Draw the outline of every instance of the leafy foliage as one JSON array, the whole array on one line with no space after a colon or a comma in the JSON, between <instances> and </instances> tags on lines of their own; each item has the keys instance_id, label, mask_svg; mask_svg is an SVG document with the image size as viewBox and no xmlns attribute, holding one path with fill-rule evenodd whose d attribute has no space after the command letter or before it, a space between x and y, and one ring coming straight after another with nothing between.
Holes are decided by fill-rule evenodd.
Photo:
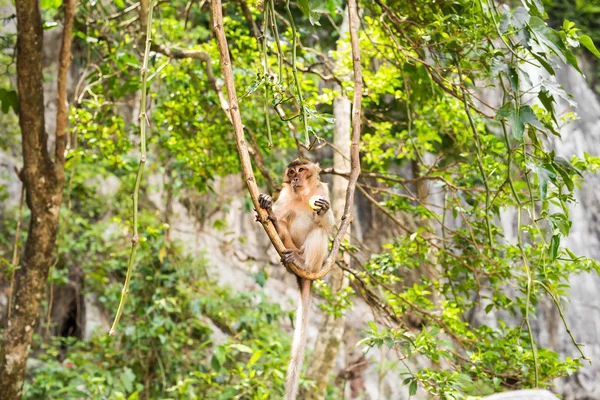
<instances>
[{"instance_id":1,"label":"leafy foliage","mask_svg":"<svg viewBox=\"0 0 600 400\"><path fill-rule=\"evenodd\" d=\"M361 296L374 310L374 320L367 323L360 346L368 354L373 347L389 347L398 358L388 373L398 374L411 396L420 389L440 398L465 398L513 388L551 386L554 379L574 374L586 358L561 358L555 350L538 347L532 328L538 304L551 301L564 319L562 305L567 297L569 276L600 270L598 262L575 255L561 244L571 231L576 189L600 166L598 156L561 157L551 148L549 138L559 137L562 126L575 118L573 100L554 80L557 69L568 64L578 70L577 48L582 46L597 56L594 12L587 2L575 2L586 16L556 24L554 11L567 2L529 0L513 8L487 1L456 0L451 2L383 0L363 3L360 39L364 75L361 195L386 220L387 244L373 251L356 243L344 249L358 259L361 252L369 252L368 261L347 267L353 286L338 293L323 282L315 283L322 311L340 318ZM206 6L179 0L157 3L149 75L149 175L163 182L143 181L141 191L141 246L120 333L113 339L100 334L88 340L38 336L25 392L25 398L273 398L280 396L290 341L278 325L289 317L262 292L240 293L218 286L210 265L187 254L185 245L169 239L169 207L163 210L154 203L156 191L163 190L187 207L193 224L206 222L219 178L238 173L240 167L224 100L216 47ZM59 287L68 281L70 268L79 267L85 276L84 293L96 296L107 315L116 310L131 231L129 197L134 184L138 123L134 116L140 84L140 26L133 1L110 3L82 1L76 19L77 64L84 76L74 95L70 118L72 145L67 156L68 184L55 268L48 282ZM341 34L344 4L338 1L299 1L295 3L264 1L262 10L251 2L226 2L225 23L244 122L256 164L280 177L285 161L315 145L329 167L333 98L352 93L352 61L347 37ZM14 87L5 79L0 86L2 117L15 119ZM1 221L0 261L8 267L14 218ZM56 25L60 2L43 1L46 28ZM512 231L498 222L510 216L515 220ZM261 287L269 276L262 270L254 276ZM14 140L0 139L1 148L15 148ZM217 219L213 227L226 229L225 219ZM195 58L176 51L202 52ZM414 368L417 357L429 366ZM265 34L255 38L253 23ZM9 57L0 58L12 74ZM226 211L229 205L218 203L216 211ZM202 193L200 202L190 193Z\"/></svg>"}]
</instances>

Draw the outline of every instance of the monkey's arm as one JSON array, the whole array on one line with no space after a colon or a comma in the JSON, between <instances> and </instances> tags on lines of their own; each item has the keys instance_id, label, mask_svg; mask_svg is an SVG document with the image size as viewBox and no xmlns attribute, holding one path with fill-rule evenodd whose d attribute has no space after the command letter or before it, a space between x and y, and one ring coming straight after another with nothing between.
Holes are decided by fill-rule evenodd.
<instances>
[{"instance_id":1,"label":"monkey's arm","mask_svg":"<svg viewBox=\"0 0 600 400\"><path fill-rule=\"evenodd\" d=\"M259 203L261 207L267 211L269 220L272 222L279 236L283 239L279 222L275 214L272 209L273 203L271 196L264 194L259 194Z\"/></svg>"},{"instance_id":2,"label":"monkey's arm","mask_svg":"<svg viewBox=\"0 0 600 400\"><path fill-rule=\"evenodd\" d=\"M273 210L273 201L271 197L264 194L259 194L259 200L260 206L268 212L268 217L272 222L285 247L292 250L296 251L298 250L292 240L291 236L289 232L287 221L284 219L278 219Z\"/></svg>"},{"instance_id":3,"label":"monkey's arm","mask_svg":"<svg viewBox=\"0 0 600 400\"><path fill-rule=\"evenodd\" d=\"M325 199L319 199L315 202L315 206L319 207L314 216L315 220L315 223L325 230L329 233L335 222L332 210L330 208L330 204L328 200L324 198Z\"/></svg>"}]
</instances>

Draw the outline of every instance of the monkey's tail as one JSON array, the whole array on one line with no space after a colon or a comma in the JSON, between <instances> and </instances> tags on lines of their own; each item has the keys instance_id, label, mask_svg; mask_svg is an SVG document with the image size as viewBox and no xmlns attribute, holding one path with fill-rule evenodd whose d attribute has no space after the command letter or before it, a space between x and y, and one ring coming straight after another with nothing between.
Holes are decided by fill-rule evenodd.
<instances>
[{"instance_id":1,"label":"monkey's tail","mask_svg":"<svg viewBox=\"0 0 600 400\"><path fill-rule=\"evenodd\" d=\"M312 281L304 279L299 279L300 299L299 305L296 314L291 355L291 359L287 371L285 400L295 400L297 396L299 376L303 362L304 354L304 350L306 342L306 330L308 323L308 313L311 296L311 287Z\"/></svg>"}]
</instances>

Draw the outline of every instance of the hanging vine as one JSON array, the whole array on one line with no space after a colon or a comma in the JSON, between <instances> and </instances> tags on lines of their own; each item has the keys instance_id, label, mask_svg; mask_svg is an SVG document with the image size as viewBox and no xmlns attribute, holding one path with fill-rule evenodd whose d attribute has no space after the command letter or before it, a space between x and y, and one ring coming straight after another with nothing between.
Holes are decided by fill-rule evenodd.
<instances>
[{"instance_id":1,"label":"hanging vine","mask_svg":"<svg viewBox=\"0 0 600 400\"><path fill-rule=\"evenodd\" d=\"M140 128L140 158L133 191L133 232L131 240L131 248L127 268L126 276L117 312L109 333L110 337L115 334L129 292L129 288L135 260L136 251L140 240L138 228L138 214L139 190L145 164L147 160L147 150L146 143L147 127L149 127L149 121L146 108L147 100L148 62L151 45L152 21L153 10L155 5L155 0L150 0L148 6L148 10L146 22L146 33L145 48L142 67L140 71L142 86L142 92L140 102L139 124Z\"/></svg>"}]
</instances>

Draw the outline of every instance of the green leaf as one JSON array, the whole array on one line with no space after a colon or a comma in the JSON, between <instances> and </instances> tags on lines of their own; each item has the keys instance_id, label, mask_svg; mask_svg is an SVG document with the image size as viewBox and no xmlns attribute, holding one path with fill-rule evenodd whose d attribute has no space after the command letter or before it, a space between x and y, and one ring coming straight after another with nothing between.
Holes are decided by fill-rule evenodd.
<instances>
[{"instance_id":1,"label":"green leaf","mask_svg":"<svg viewBox=\"0 0 600 400\"><path fill-rule=\"evenodd\" d=\"M124 8L125 7L124 0L115 0L115 5L120 8Z\"/></svg>"},{"instance_id":2,"label":"green leaf","mask_svg":"<svg viewBox=\"0 0 600 400\"><path fill-rule=\"evenodd\" d=\"M565 237L569 235L570 230L572 223L568 219L566 215L562 213L553 213L548 218L552 225Z\"/></svg>"},{"instance_id":3,"label":"green leaf","mask_svg":"<svg viewBox=\"0 0 600 400\"><path fill-rule=\"evenodd\" d=\"M535 127L543 131L544 127L540 122L535 115L535 114L530 106L526 105L521 107L519 111L519 118L522 124L526 124L525 123Z\"/></svg>"},{"instance_id":4,"label":"green leaf","mask_svg":"<svg viewBox=\"0 0 600 400\"><path fill-rule=\"evenodd\" d=\"M378 331L377 327L374 321L370 320L371 321L367 321L368 326L371 328L372 332L377 333Z\"/></svg>"},{"instance_id":5,"label":"green leaf","mask_svg":"<svg viewBox=\"0 0 600 400\"><path fill-rule=\"evenodd\" d=\"M131 392L133 389L133 383L135 382L136 376L132 370L128 367L124 367L123 372L120 374L121 380L127 392Z\"/></svg>"},{"instance_id":6,"label":"green leaf","mask_svg":"<svg viewBox=\"0 0 600 400\"><path fill-rule=\"evenodd\" d=\"M523 136L525 124L527 124L543 130L544 126L538 120L530 106L522 106L517 110L512 102L508 102L498 110L495 119L507 119L511 128L513 136L520 141Z\"/></svg>"},{"instance_id":7,"label":"green leaf","mask_svg":"<svg viewBox=\"0 0 600 400\"><path fill-rule=\"evenodd\" d=\"M561 176L569 191L572 192L574 189L574 184L571 178L567 172L562 168L556 165L556 164L552 164L554 165L556 170Z\"/></svg>"},{"instance_id":8,"label":"green leaf","mask_svg":"<svg viewBox=\"0 0 600 400\"><path fill-rule=\"evenodd\" d=\"M127 397L127 400L139 400L139 391L136 391L131 394L131 395Z\"/></svg>"},{"instance_id":9,"label":"green leaf","mask_svg":"<svg viewBox=\"0 0 600 400\"><path fill-rule=\"evenodd\" d=\"M512 17L513 24L517 29L521 29L524 28L529 21L530 17L530 15L527 9L521 6L515 9L513 13L513 19Z\"/></svg>"},{"instance_id":10,"label":"green leaf","mask_svg":"<svg viewBox=\"0 0 600 400\"><path fill-rule=\"evenodd\" d=\"M335 17L336 13L336 11L335 0L327 0L327 7L332 17Z\"/></svg>"},{"instance_id":11,"label":"green leaf","mask_svg":"<svg viewBox=\"0 0 600 400\"><path fill-rule=\"evenodd\" d=\"M578 39L581 44L585 47L593 54L597 57L600 58L600 53L595 46L592 40L589 36L585 35L581 35Z\"/></svg>"},{"instance_id":12,"label":"green leaf","mask_svg":"<svg viewBox=\"0 0 600 400\"><path fill-rule=\"evenodd\" d=\"M540 197L543 201L547 196L547 192L548 182L556 182L556 173L553 167L549 164L543 164L541 165L537 165L535 168L538 179L539 191Z\"/></svg>"},{"instance_id":13,"label":"green leaf","mask_svg":"<svg viewBox=\"0 0 600 400\"><path fill-rule=\"evenodd\" d=\"M308 0L298 0L297 3L299 7L303 13L306 17L310 18L311 14L311 9Z\"/></svg>"},{"instance_id":14,"label":"green leaf","mask_svg":"<svg viewBox=\"0 0 600 400\"><path fill-rule=\"evenodd\" d=\"M218 400L226 400L234 398L238 393L238 391L236 388L228 387L230 388L225 388L220 394L218 398Z\"/></svg>"},{"instance_id":15,"label":"green leaf","mask_svg":"<svg viewBox=\"0 0 600 400\"><path fill-rule=\"evenodd\" d=\"M553 102L555 101L553 96L552 96L548 90L544 89L541 89L538 95L538 98L544 107L550 114L553 120L557 125L559 123L558 122L556 118L555 113Z\"/></svg>"},{"instance_id":16,"label":"green leaf","mask_svg":"<svg viewBox=\"0 0 600 400\"><path fill-rule=\"evenodd\" d=\"M46 30L50 30L58 26L58 22L54 21L44 21L43 24L43 29Z\"/></svg>"},{"instance_id":17,"label":"green leaf","mask_svg":"<svg viewBox=\"0 0 600 400\"><path fill-rule=\"evenodd\" d=\"M529 26L534 34L534 36L539 44L551 49L563 62L570 64L581 73L581 71L578 65L576 57L573 54L564 44L559 34L554 30L546 25L546 23L541 19L537 17L531 17L529 21Z\"/></svg>"},{"instance_id":18,"label":"green leaf","mask_svg":"<svg viewBox=\"0 0 600 400\"><path fill-rule=\"evenodd\" d=\"M417 381L415 380L413 380L410 385L409 388L409 395L412 396L416 394L417 390Z\"/></svg>"},{"instance_id":19,"label":"green leaf","mask_svg":"<svg viewBox=\"0 0 600 400\"><path fill-rule=\"evenodd\" d=\"M245 345L241 344L231 344L230 347L237 350L241 352L248 353L253 353L253 350L249 347Z\"/></svg>"},{"instance_id":20,"label":"green leaf","mask_svg":"<svg viewBox=\"0 0 600 400\"><path fill-rule=\"evenodd\" d=\"M221 368L221 364L219 360L216 355L213 355L211 359L211 367L215 372L219 372Z\"/></svg>"},{"instance_id":21,"label":"green leaf","mask_svg":"<svg viewBox=\"0 0 600 400\"><path fill-rule=\"evenodd\" d=\"M267 279L268 277L267 273L263 270L259 270L254 276L255 282L260 285L258 286L264 287Z\"/></svg>"},{"instance_id":22,"label":"green leaf","mask_svg":"<svg viewBox=\"0 0 600 400\"><path fill-rule=\"evenodd\" d=\"M560 244L560 235L553 235L550 242L549 246L549 250L548 253L552 261L554 261L557 257Z\"/></svg>"},{"instance_id":23,"label":"green leaf","mask_svg":"<svg viewBox=\"0 0 600 400\"><path fill-rule=\"evenodd\" d=\"M261 356L263 352L259 350L260 351L256 351L250 359L247 364L247 368L250 369L258 360Z\"/></svg>"},{"instance_id":24,"label":"green leaf","mask_svg":"<svg viewBox=\"0 0 600 400\"><path fill-rule=\"evenodd\" d=\"M512 20L512 15L510 12L506 11L501 15L498 28L500 32L504 35L508 30L508 28L511 24Z\"/></svg>"},{"instance_id":25,"label":"green leaf","mask_svg":"<svg viewBox=\"0 0 600 400\"><path fill-rule=\"evenodd\" d=\"M557 66L553 64L552 64L544 57L534 52L530 53L546 70L550 75L555 76L555 72L553 66Z\"/></svg>"},{"instance_id":26,"label":"green leaf","mask_svg":"<svg viewBox=\"0 0 600 400\"><path fill-rule=\"evenodd\" d=\"M527 5L530 7L530 11L533 11L533 14L543 17L545 12L543 4L541 0L526 0Z\"/></svg>"},{"instance_id":27,"label":"green leaf","mask_svg":"<svg viewBox=\"0 0 600 400\"><path fill-rule=\"evenodd\" d=\"M13 90L0 89L0 107L3 114L7 114L12 107L14 113L18 115L19 108L18 105L18 99L17 92Z\"/></svg>"},{"instance_id":28,"label":"green leaf","mask_svg":"<svg viewBox=\"0 0 600 400\"><path fill-rule=\"evenodd\" d=\"M42 9L48 9L52 8L57 9L61 6L62 2L62 0L41 0L40 5Z\"/></svg>"},{"instance_id":29,"label":"green leaf","mask_svg":"<svg viewBox=\"0 0 600 400\"><path fill-rule=\"evenodd\" d=\"M569 161L564 158L560 156L556 156L553 161L555 165L556 164L567 171L574 173L580 176L580 177L584 177L583 176L579 170L572 165Z\"/></svg>"},{"instance_id":30,"label":"green leaf","mask_svg":"<svg viewBox=\"0 0 600 400\"><path fill-rule=\"evenodd\" d=\"M518 70L511 66L512 67L509 67L508 77L512 88L515 93L518 93L519 89L519 77Z\"/></svg>"},{"instance_id":31,"label":"green leaf","mask_svg":"<svg viewBox=\"0 0 600 400\"><path fill-rule=\"evenodd\" d=\"M508 102L501 107L497 112L495 119L499 120L502 119L507 119L511 128L513 136L519 140L522 138L524 129L523 125L519 121L517 112L512 102Z\"/></svg>"}]
</instances>

